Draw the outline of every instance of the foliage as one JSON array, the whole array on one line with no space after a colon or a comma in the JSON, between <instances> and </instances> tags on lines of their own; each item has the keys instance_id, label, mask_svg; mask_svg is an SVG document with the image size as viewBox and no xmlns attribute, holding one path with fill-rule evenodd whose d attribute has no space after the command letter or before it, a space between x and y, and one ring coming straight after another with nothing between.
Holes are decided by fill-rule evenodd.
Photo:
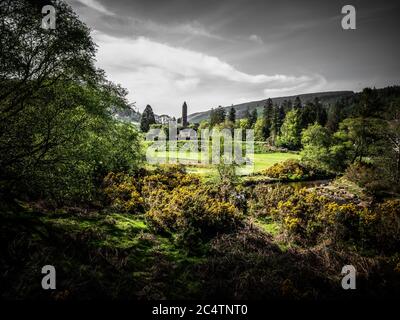
<instances>
[{"instance_id":1,"label":"foliage","mask_svg":"<svg viewBox=\"0 0 400 320\"><path fill-rule=\"evenodd\" d=\"M338 244L354 244L366 250L372 249L389 253L396 253L400 239L400 200L388 200L367 208L351 202L341 203L311 189L293 189L290 195L279 193L268 190L265 195L257 191L263 204L271 201L274 205L268 204L268 210L262 210L262 206L253 206L256 214L269 215L281 223L287 236L299 244L308 245L329 239Z\"/></svg>"},{"instance_id":2,"label":"foliage","mask_svg":"<svg viewBox=\"0 0 400 320\"><path fill-rule=\"evenodd\" d=\"M265 141L270 136L273 123L273 117L274 107L271 99L269 97L266 102L263 108L262 121L262 131L261 136L262 134L262 139L255 139L258 141ZM256 138L257 136L257 131L255 134Z\"/></svg>"},{"instance_id":3,"label":"foliage","mask_svg":"<svg viewBox=\"0 0 400 320\"><path fill-rule=\"evenodd\" d=\"M332 166L330 162L334 159L330 153L331 137L327 129L316 122L315 124L311 125L306 129L302 131L302 136L301 141L303 148L300 153L302 161L308 165L314 167L320 168L328 171L332 171Z\"/></svg>"},{"instance_id":4,"label":"foliage","mask_svg":"<svg viewBox=\"0 0 400 320\"><path fill-rule=\"evenodd\" d=\"M347 158L352 163L357 160L362 161L364 157L376 155L379 149L379 138L380 130L384 125L380 119L372 118L348 118L340 123L339 130L334 136L337 141L346 148Z\"/></svg>"},{"instance_id":5,"label":"foliage","mask_svg":"<svg viewBox=\"0 0 400 320\"><path fill-rule=\"evenodd\" d=\"M220 105L217 109L212 109L210 115L210 127L214 127L216 125L224 122L226 116L224 108L223 109Z\"/></svg>"},{"instance_id":6,"label":"foliage","mask_svg":"<svg viewBox=\"0 0 400 320\"><path fill-rule=\"evenodd\" d=\"M252 193L252 197L250 203L250 212L254 215L262 217L266 217L271 216L273 209L276 209L280 201L283 201L288 198L294 191L293 187L282 184L273 185L265 184L258 184L254 189Z\"/></svg>"},{"instance_id":7,"label":"foliage","mask_svg":"<svg viewBox=\"0 0 400 320\"><path fill-rule=\"evenodd\" d=\"M254 139L257 141L265 141L264 137L265 121L263 118L258 118L254 125Z\"/></svg>"},{"instance_id":8,"label":"foliage","mask_svg":"<svg viewBox=\"0 0 400 320\"><path fill-rule=\"evenodd\" d=\"M155 124L156 123L154 114L152 109L150 105L147 105L144 110L141 117L140 124L140 128L142 132L148 132L151 124Z\"/></svg>"},{"instance_id":9,"label":"foliage","mask_svg":"<svg viewBox=\"0 0 400 320\"><path fill-rule=\"evenodd\" d=\"M156 189L150 209L146 214L152 226L160 231L173 233L177 233L180 241L191 250L197 250L201 239L207 239L219 232L224 232L231 231L240 224L241 218L241 214L231 203L219 200L217 194L204 186L188 185L190 186L180 186L169 192Z\"/></svg>"},{"instance_id":10,"label":"foliage","mask_svg":"<svg viewBox=\"0 0 400 320\"><path fill-rule=\"evenodd\" d=\"M144 200L137 190L137 183L133 177L122 173L116 173L110 172L104 179L103 185L104 187L104 192L110 202L111 207L122 212L127 213L137 213L142 211L143 209Z\"/></svg>"},{"instance_id":11,"label":"foliage","mask_svg":"<svg viewBox=\"0 0 400 320\"><path fill-rule=\"evenodd\" d=\"M254 126L258 118L258 113L256 107L255 110L254 108L248 117L249 123L249 124L252 128Z\"/></svg>"},{"instance_id":12,"label":"foliage","mask_svg":"<svg viewBox=\"0 0 400 320\"><path fill-rule=\"evenodd\" d=\"M233 122L231 123L235 123L236 119L236 112L235 108L231 107L228 114L228 121Z\"/></svg>"},{"instance_id":13,"label":"foliage","mask_svg":"<svg viewBox=\"0 0 400 320\"><path fill-rule=\"evenodd\" d=\"M129 108L124 89L106 80L104 72L94 67L95 55L95 45L90 37L90 31L63 1L53 1L57 14L57 28L53 30L45 30L37 26L42 17L41 8L32 2L19 0L2 2L0 6L1 23L0 30L1 37L0 70L0 119L2 123L0 130L0 185L8 197L35 198L43 197L58 202L68 201L73 202L92 201L96 194L96 190L104 175L111 170L135 170L139 164L141 159L138 134L134 128L129 125L120 124L111 117L116 110Z\"/></svg>"},{"instance_id":14,"label":"foliage","mask_svg":"<svg viewBox=\"0 0 400 320\"><path fill-rule=\"evenodd\" d=\"M281 128L281 132L277 139L276 144L279 146L285 147L291 150L295 150L299 149L301 143L300 134L301 130L300 123L300 113L298 109L293 109L287 113L284 121Z\"/></svg>"},{"instance_id":15,"label":"foliage","mask_svg":"<svg viewBox=\"0 0 400 320\"><path fill-rule=\"evenodd\" d=\"M391 188L391 186L385 178L384 179L382 168L376 167L375 165L366 163L356 162L356 163L349 165L345 172L345 176L351 181L364 188L366 192L371 194L377 196L381 195L384 191L389 191Z\"/></svg>"},{"instance_id":16,"label":"foliage","mask_svg":"<svg viewBox=\"0 0 400 320\"><path fill-rule=\"evenodd\" d=\"M320 177L322 177L326 174L320 170L314 169L305 165L297 160L290 159L277 163L269 167L262 172L264 174L271 178L278 179L281 181L290 181L305 180L314 179Z\"/></svg>"}]
</instances>

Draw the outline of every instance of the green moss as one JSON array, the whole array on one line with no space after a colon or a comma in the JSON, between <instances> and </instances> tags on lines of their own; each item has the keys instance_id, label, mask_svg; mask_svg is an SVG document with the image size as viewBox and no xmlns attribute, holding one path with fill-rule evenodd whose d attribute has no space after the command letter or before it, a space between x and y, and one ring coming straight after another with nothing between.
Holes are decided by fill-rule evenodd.
<instances>
[{"instance_id":1,"label":"green moss","mask_svg":"<svg viewBox=\"0 0 400 320\"><path fill-rule=\"evenodd\" d=\"M274 236L275 236L281 232L281 228L279 224L271 219L263 219L259 218L255 220L255 224L263 231Z\"/></svg>"}]
</instances>

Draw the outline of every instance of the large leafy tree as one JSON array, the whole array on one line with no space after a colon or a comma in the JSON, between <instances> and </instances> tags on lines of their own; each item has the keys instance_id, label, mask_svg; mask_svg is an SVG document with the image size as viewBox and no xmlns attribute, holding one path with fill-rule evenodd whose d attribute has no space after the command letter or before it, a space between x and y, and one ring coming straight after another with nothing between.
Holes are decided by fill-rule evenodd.
<instances>
[{"instance_id":1,"label":"large leafy tree","mask_svg":"<svg viewBox=\"0 0 400 320\"><path fill-rule=\"evenodd\" d=\"M88 29L77 17L70 7L62 1L51 1L57 13L56 29L41 29L41 3L33 1L15 0L0 2L0 122L0 165L2 169L0 175L1 187L10 192L21 190L40 195L46 194L70 196L75 192L91 189L92 183L100 173L113 168L112 162L114 149L108 148L97 157L89 152L98 140L98 145L108 142L110 138L107 134L115 128L116 123L112 117L112 110L127 108L126 91L105 79L104 72L95 68L94 61L96 50Z\"/></svg>"},{"instance_id":2,"label":"large leafy tree","mask_svg":"<svg viewBox=\"0 0 400 320\"><path fill-rule=\"evenodd\" d=\"M302 131L301 142L303 146L301 153L302 161L308 164L312 167L322 168L328 171L331 171L331 164L332 158L330 154L330 149L332 142L332 138L328 130L324 127L317 123L311 125L306 129Z\"/></svg>"},{"instance_id":3,"label":"large leafy tree","mask_svg":"<svg viewBox=\"0 0 400 320\"><path fill-rule=\"evenodd\" d=\"M277 139L277 145L282 146L288 148L292 150L298 150L301 144L301 138L300 133L301 135L300 118L300 111L297 109L293 109L287 113L284 121L281 128L281 133Z\"/></svg>"},{"instance_id":4,"label":"large leafy tree","mask_svg":"<svg viewBox=\"0 0 400 320\"><path fill-rule=\"evenodd\" d=\"M340 123L339 130L334 135L339 144L344 145L348 151L348 158L351 163L364 160L368 157L373 157L380 153L381 145L381 134L384 123L381 119L373 118L348 118Z\"/></svg>"},{"instance_id":5,"label":"large leafy tree","mask_svg":"<svg viewBox=\"0 0 400 320\"><path fill-rule=\"evenodd\" d=\"M210 119L210 126L213 127L225 121L225 117L226 117L225 111L223 107L219 106L217 109L213 109L211 110Z\"/></svg>"}]
</instances>

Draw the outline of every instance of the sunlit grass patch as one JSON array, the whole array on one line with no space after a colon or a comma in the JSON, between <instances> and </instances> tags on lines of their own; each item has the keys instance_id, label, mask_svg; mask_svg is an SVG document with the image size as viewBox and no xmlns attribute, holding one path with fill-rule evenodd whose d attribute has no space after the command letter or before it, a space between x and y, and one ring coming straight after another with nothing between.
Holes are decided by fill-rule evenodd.
<instances>
[{"instance_id":1,"label":"sunlit grass patch","mask_svg":"<svg viewBox=\"0 0 400 320\"><path fill-rule=\"evenodd\" d=\"M217 175L216 167L212 163L204 164L200 162L202 156L201 152L188 151L182 152L176 152L161 151L157 152L152 152L153 159L169 161L174 158L177 162L185 165L189 173L195 173L205 177L211 177ZM299 155L294 153L276 152L272 152L268 153L257 153L253 155L254 159L254 165L241 166L237 168L237 175L246 176L250 174L257 173L271 166L276 163L291 159L299 159Z\"/></svg>"}]
</instances>

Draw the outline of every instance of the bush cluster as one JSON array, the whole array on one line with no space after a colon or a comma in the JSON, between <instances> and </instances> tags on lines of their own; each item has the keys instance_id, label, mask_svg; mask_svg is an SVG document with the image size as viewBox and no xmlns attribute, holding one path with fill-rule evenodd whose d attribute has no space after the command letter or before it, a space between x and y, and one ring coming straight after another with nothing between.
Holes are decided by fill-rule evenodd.
<instances>
[{"instance_id":1,"label":"bush cluster","mask_svg":"<svg viewBox=\"0 0 400 320\"><path fill-rule=\"evenodd\" d=\"M123 173L116 173L110 172L105 178L103 182L104 192L112 208L114 208L117 210L128 213L136 213L142 211L144 203L143 197L141 195L138 191L137 186L137 182L133 177Z\"/></svg>"},{"instance_id":2,"label":"bush cluster","mask_svg":"<svg viewBox=\"0 0 400 320\"><path fill-rule=\"evenodd\" d=\"M384 175L381 169L371 164L359 162L349 165L345 172L345 176L351 181L364 188L366 192L372 195L377 196L381 195L384 191L388 191L392 188L388 183L388 179L384 179Z\"/></svg>"},{"instance_id":3,"label":"bush cluster","mask_svg":"<svg viewBox=\"0 0 400 320\"><path fill-rule=\"evenodd\" d=\"M258 186L255 190L257 201L252 207L255 214L272 217L281 224L287 237L299 244L308 244L313 245L329 238L334 243L344 243L356 245L367 250L371 249L383 252L392 253L397 252L400 245L400 200L387 200L367 207L351 202L341 203L325 195L319 194L316 190L303 188L299 189L287 187Z\"/></svg>"},{"instance_id":4,"label":"bush cluster","mask_svg":"<svg viewBox=\"0 0 400 320\"><path fill-rule=\"evenodd\" d=\"M225 197L220 191L219 185L207 185L200 181L199 177L186 173L183 166L176 165L165 165L150 171L145 171L136 177L120 173L109 173L103 182L105 194L110 204L114 208L124 212L134 213L146 211L146 217L155 231L172 235L191 250L199 247L202 241L210 238L221 232L229 232L239 226L243 216L238 203L238 197ZM238 191L232 195L239 195Z\"/></svg>"},{"instance_id":5,"label":"bush cluster","mask_svg":"<svg viewBox=\"0 0 400 320\"><path fill-rule=\"evenodd\" d=\"M296 160L288 159L288 160L274 164L263 171L263 173L269 177L283 181L292 181L307 180L314 179L320 177L324 177L325 175L324 173L318 170L309 167L303 164Z\"/></svg>"},{"instance_id":6,"label":"bush cluster","mask_svg":"<svg viewBox=\"0 0 400 320\"><path fill-rule=\"evenodd\" d=\"M146 214L152 226L158 231L167 232L172 234L176 233L179 239L192 248L199 244L199 240L206 240L221 232L229 232L239 225L242 215L231 203L218 199L213 191L205 186L180 186L174 189L170 192L160 189L154 192L153 201L151 208Z\"/></svg>"}]
</instances>

